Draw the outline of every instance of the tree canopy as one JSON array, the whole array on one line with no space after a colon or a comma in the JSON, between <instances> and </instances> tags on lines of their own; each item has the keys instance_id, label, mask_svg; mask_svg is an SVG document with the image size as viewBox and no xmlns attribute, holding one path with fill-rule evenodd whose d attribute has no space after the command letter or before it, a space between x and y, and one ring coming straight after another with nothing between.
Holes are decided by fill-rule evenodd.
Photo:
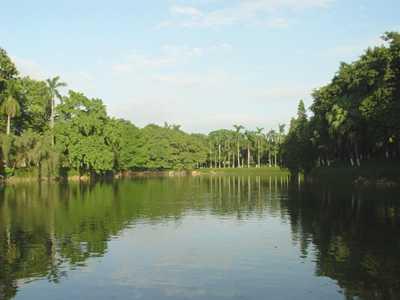
<instances>
[{"instance_id":1,"label":"tree canopy","mask_svg":"<svg viewBox=\"0 0 400 300\"><path fill-rule=\"evenodd\" d=\"M90 98L82 93L71 90L63 96L62 90L66 85L58 76L42 81L19 76L14 64L5 51L1 49L0 54L0 118L0 138L1 156L0 172L4 175L17 174L26 172L40 176L58 176L68 174L85 175L101 175L136 170L184 170L206 167L236 167L270 165L280 165L279 144L283 139L283 131L271 131L267 134L261 127L254 131L246 129L241 125L235 125L232 130L228 129L215 130L207 134L190 134L183 131L180 125L165 123L163 127L152 123L140 129L129 121L110 117L102 100Z\"/></svg>"},{"instance_id":2,"label":"tree canopy","mask_svg":"<svg viewBox=\"0 0 400 300\"><path fill-rule=\"evenodd\" d=\"M282 148L285 164L294 171L307 171L316 166L345 165L354 167L362 165L363 161L384 159L391 160L398 160L400 155L400 33L390 32L383 35L384 45L367 49L359 59L351 63L341 63L340 68L329 84L313 91L313 102L311 106L311 117L307 118L303 103L299 104L298 117L292 120L288 136Z\"/></svg>"},{"instance_id":3,"label":"tree canopy","mask_svg":"<svg viewBox=\"0 0 400 300\"><path fill-rule=\"evenodd\" d=\"M229 129L212 130L209 134L190 134L183 131L180 125L165 123L163 127L152 123L140 129L129 121L110 117L102 100L90 98L79 92L71 90L65 95L62 90L66 85L58 76L44 81L19 76L18 71L6 51L0 48L0 162L0 173L4 175L36 170L39 175L57 176L71 172L78 174L103 174L136 170L163 170L205 168L284 166L296 173L310 171L313 167L340 164L356 167L368 160L377 159L395 160L400 157L400 33L390 32L383 35L384 45L367 49L358 60L351 63L342 63L330 83L313 91L313 101L309 112L302 100L299 104L297 116L292 119L287 134L283 123L275 129L256 128L252 130L237 123Z\"/></svg>"}]
</instances>

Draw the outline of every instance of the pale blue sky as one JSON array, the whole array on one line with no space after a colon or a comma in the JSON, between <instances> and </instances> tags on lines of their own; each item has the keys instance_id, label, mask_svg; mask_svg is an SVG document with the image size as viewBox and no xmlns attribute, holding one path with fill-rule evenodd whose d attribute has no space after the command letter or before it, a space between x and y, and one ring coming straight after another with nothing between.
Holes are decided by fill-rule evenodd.
<instances>
[{"instance_id":1,"label":"pale blue sky","mask_svg":"<svg viewBox=\"0 0 400 300\"><path fill-rule=\"evenodd\" d=\"M360 0L213 0L116 1L95 0L41 1L21 0L2 3L0 14L0 44L15 60L22 74L38 78L60 75L71 89L83 91L89 96L103 99L111 115L128 119L140 126L152 122L161 124L166 121L183 125L184 130L202 132L217 128L228 128L237 123L250 127L275 127L280 122L287 123L296 110L298 100L304 98L307 104L311 103L310 92L315 88L327 82L338 68L340 61L353 61L366 47L380 44L379 38L385 31L400 30L400 0Z\"/></svg>"}]
</instances>

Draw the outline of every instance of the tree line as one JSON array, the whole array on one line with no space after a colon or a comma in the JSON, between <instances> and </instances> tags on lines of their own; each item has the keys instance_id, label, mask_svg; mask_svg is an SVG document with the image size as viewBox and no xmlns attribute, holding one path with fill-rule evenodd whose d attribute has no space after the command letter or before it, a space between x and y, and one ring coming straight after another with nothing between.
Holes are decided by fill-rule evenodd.
<instances>
[{"instance_id":1,"label":"tree line","mask_svg":"<svg viewBox=\"0 0 400 300\"><path fill-rule=\"evenodd\" d=\"M295 173L300 172L308 172L315 167L322 166L335 166L360 167L364 162L373 161L398 161L400 156L400 34L396 32L389 32L383 35L384 43L380 46L367 49L357 60L351 63L341 63L340 68L328 84L315 90L312 95L311 116L307 116L307 111L302 100L299 104L297 116L291 120L289 131L281 148L281 152L285 166Z\"/></svg>"},{"instance_id":2,"label":"tree line","mask_svg":"<svg viewBox=\"0 0 400 300\"><path fill-rule=\"evenodd\" d=\"M279 125L277 129L268 131L261 128L249 130L240 125L235 125L230 129L219 129L206 134L190 134L182 131L179 125L165 123L163 127L152 123L140 129L129 121L109 116L101 99L92 99L79 92L71 90L64 96L60 94L60 88L67 86L57 77L42 81L20 76L14 64L5 51L0 48L0 174L7 176L15 174L34 173L38 176L62 176L72 174L103 174L136 170L162 170L206 168L236 168L270 166L284 166L296 174L302 172L306 173L316 167L339 165L357 167L367 161L384 159L390 161L398 160L400 156L400 33L390 32L383 36L384 45L367 49L359 59L351 63L341 63L340 68L328 84L313 91L310 116L302 100L299 104L297 116L291 120L289 130L285 134L285 124Z\"/></svg>"},{"instance_id":3,"label":"tree line","mask_svg":"<svg viewBox=\"0 0 400 300\"><path fill-rule=\"evenodd\" d=\"M92 99L79 92L71 90L65 95L60 95L60 89L67 86L58 76L44 81L20 76L15 65L6 52L0 48L0 172L1 176L23 175L49 177L90 174L102 175L133 170L159 170L232 167L277 166L282 162L279 149L284 139L284 125L280 125L278 130L265 131L261 127L254 131L246 130L242 125L235 125L231 130L223 129L214 131L208 134L191 134L183 132L179 125L165 123L163 126L152 124L139 128L129 121L109 116L101 99Z\"/></svg>"}]
</instances>

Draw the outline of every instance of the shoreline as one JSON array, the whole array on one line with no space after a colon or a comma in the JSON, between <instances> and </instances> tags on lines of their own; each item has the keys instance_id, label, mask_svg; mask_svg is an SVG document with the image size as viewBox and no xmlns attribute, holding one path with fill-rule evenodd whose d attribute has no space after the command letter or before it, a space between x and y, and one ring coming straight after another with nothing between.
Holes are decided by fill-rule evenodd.
<instances>
[{"instance_id":1,"label":"shoreline","mask_svg":"<svg viewBox=\"0 0 400 300\"><path fill-rule=\"evenodd\" d=\"M390 165L384 164L385 165L373 164L366 164L359 167L352 168L348 167L321 167L313 169L306 177L308 182L315 183L331 183L348 184L360 188L368 188L372 187L381 188L395 188L400 187L400 166L397 164Z\"/></svg>"},{"instance_id":2,"label":"shoreline","mask_svg":"<svg viewBox=\"0 0 400 300\"><path fill-rule=\"evenodd\" d=\"M63 183L70 182L94 182L98 180L110 180L135 178L178 177L217 176L290 176L290 171L276 167L265 167L257 168L253 167L251 168L217 168L207 169L185 170L176 171L172 170L134 171L127 171L101 176L96 176L92 177L88 175L72 175L64 177L53 178L45 177L40 178L33 176L15 176L7 178L0 178L0 184L12 184L42 182L59 182ZM313 169L305 178L305 182L312 183L344 184L362 188L376 187L379 188L389 188L400 187L400 170L395 167L362 166L357 168L339 167L322 167Z\"/></svg>"},{"instance_id":3,"label":"shoreline","mask_svg":"<svg viewBox=\"0 0 400 300\"><path fill-rule=\"evenodd\" d=\"M139 171L128 171L116 173L116 174L92 177L88 175L72 175L64 177L44 177L40 178L35 176L14 176L7 178L0 178L0 183L11 184L23 183L42 182L87 182L105 179L106 180L137 178L158 177L186 177L207 176L230 175L282 175L289 176L290 174L287 170L276 167L267 167L257 168L253 167L251 168L217 168L207 169L185 170L175 171L171 170Z\"/></svg>"}]
</instances>

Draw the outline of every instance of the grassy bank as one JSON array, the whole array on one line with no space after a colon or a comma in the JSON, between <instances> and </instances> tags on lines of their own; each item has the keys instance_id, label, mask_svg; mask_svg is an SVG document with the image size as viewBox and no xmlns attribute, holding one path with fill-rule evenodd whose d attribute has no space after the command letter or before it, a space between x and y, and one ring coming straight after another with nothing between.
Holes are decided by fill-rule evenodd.
<instances>
[{"instance_id":1,"label":"grassy bank","mask_svg":"<svg viewBox=\"0 0 400 300\"><path fill-rule=\"evenodd\" d=\"M202 169L182 171L165 170L141 171L131 171L115 174L111 174L98 178L109 178L107 179L118 178L155 177L165 177L188 176L211 175L224 175L247 176L251 175L254 176L289 176L289 172L287 170L276 167L268 167L256 168L252 167L250 168L220 168ZM11 183L26 182L33 182L39 180L39 174L37 170L30 170L32 171L17 172L12 176L3 179L7 182ZM61 181L65 180L70 181L87 181L91 180L88 174L81 176L76 172L66 172L62 177L42 177L41 181L52 180Z\"/></svg>"},{"instance_id":2,"label":"grassy bank","mask_svg":"<svg viewBox=\"0 0 400 300\"><path fill-rule=\"evenodd\" d=\"M246 168L217 168L203 169L197 170L200 174L205 175L255 175L262 176L269 175L274 176L278 175L279 176L287 176L290 174L289 173L286 169L282 169L278 167L266 167L256 168L254 167L248 168L244 167Z\"/></svg>"}]
</instances>

